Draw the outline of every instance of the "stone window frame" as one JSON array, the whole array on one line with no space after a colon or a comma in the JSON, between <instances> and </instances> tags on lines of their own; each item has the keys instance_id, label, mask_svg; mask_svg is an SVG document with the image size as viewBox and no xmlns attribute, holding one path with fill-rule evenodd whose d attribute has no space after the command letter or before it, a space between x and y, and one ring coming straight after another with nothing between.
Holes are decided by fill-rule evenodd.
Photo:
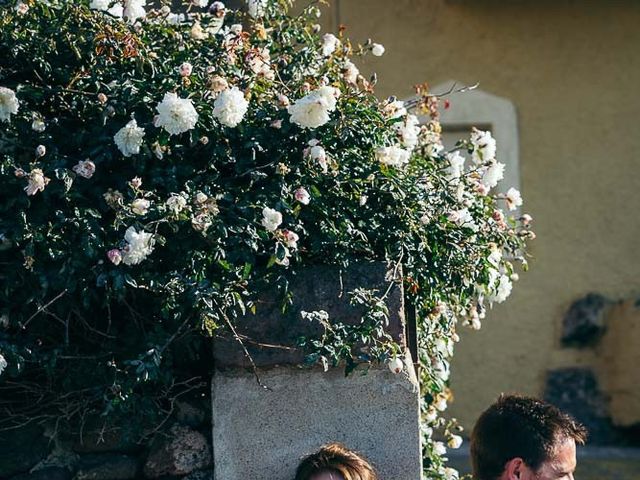
<instances>
[{"instance_id":1,"label":"stone window frame","mask_svg":"<svg viewBox=\"0 0 640 480\"><path fill-rule=\"evenodd\" d=\"M440 108L440 121L444 132L458 133L461 139L468 138L472 127L491 131L497 143L497 150L496 157L498 161L505 164L504 178L496 188L496 193L505 193L510 188L520 189L519 138L517 116L515 105L507 99L476 88L472 90L460 93L451 93L448 97L452 106L448 109ZM435 94L443 93L449 91L454 84L458 88L464 87L465 83L449 80L429 89ZM420 118L421 124L429 119L424 116Z\"/></svg>"}]
</instances>

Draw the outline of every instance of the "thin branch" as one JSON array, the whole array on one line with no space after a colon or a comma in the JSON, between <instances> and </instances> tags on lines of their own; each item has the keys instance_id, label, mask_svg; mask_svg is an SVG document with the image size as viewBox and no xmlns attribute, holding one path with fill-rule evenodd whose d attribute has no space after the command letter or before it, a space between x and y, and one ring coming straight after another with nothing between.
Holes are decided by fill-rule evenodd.
<instances>
[{"instance_id":1,"label":"thin branch","mask_svg":"<svg viewBox=\"0 0 640 480\"><path fill-rule=\"evenodd\" d=\"M39 314L67 293L67 289L65 289L54 298L46 304L38 309L25 323L22 327L23 329L27 329L26 328L31 321L33 319Z\"/></svg>"},{"instance_id":2,"label":"thin branch","mask_svg":"<svg viewBox=\"0 0 640 480\"><path fill-rule=\"evenodd\" d=\"M225 313L220 309L218 309L224 320L231 331L235 339L240 345L243 350L246 357L249 361L252 367L253 372L257 382L264 390L272 391L272 389L262 383L260 378L258 374L258 370L256 365L251 355L244 344L243 340L238 334L233 324Z\"/></svg>"}]
</instances>

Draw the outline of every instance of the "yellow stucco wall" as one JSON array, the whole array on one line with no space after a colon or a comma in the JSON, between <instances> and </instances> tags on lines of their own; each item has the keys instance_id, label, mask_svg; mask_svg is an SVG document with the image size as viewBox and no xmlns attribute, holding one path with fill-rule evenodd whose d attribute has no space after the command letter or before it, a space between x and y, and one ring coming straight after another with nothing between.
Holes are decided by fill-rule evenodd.
<instances>
[{"instance_id":1,"label":"yellow stucco wall","mask_svg":"<svg viewBox=\"0 0 640 480\"><path fill-rule=\"evenodd\" d=\"M522 275L509 301L489 312L481 332L463 332L451 373L456 400L449 411L470 428L478 415L503 390L542 395L545 372L551 368L594 364L593 352L561 349L558 338L563 314L574 300L593 290L613 298L628 298L640 294L640 256L637 251L640 235L640 136L639 132L640 102L640 2L634 1L345 0L333 1L323 22L334 29L339 22L348 25L347 36L363 42L370 36L388 49L380 60L370 56L361 71L376 71L379 76L377 91L382 98L393 93L401 98L412 95L412 85L426 81L433 85L452 78L469 84L479 82L483 90L511 100L517 108L519 127L521 188L525 202L523 210L534 215L537 237L532 246L531 272Z\"/></svg>"}]
</instances>

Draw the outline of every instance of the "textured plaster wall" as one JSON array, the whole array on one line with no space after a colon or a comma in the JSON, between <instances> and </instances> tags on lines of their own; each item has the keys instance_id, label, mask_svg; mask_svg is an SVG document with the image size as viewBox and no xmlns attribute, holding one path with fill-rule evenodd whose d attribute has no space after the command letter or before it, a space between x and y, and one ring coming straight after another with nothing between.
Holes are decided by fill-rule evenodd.
<instances>
[{"instance_id":1,"label":"textured plaster wall","mask_svg":"<svg viewBox=\"0 0 640 480\"><path fill-rule=\"evenodd\" d=\"M379 74L378 93L381 97L394 94L401 98L412 94L411 85L427 81L434 86L451 78L471 84L479 81L483 90L511 100L518 110L521 183L525 210L534 216L537 238L532 247L531 271L521 277L509 302L490 311L481 332L463 332L451 375L456 399L450 412L470 428L480 412L502 391L517 391L541 396L547 369L594 364L593 353L561 349L558 340L562 316L573 300L593 290L615 299L640 294L639 216L640 198L640 136L637 129L640 112L640 28L640 2L630 1L346 0L334 0L323 23L335 29L339 22L348 25L347 35L363 42L370 36L388 48L381 60L370 56L360 70Z\"/></svg>"}]
</instances>

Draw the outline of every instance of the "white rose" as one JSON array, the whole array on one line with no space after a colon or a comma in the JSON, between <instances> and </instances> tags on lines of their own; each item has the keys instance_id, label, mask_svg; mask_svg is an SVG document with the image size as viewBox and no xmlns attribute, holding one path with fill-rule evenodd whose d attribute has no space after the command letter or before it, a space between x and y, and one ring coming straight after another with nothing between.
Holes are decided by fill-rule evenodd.
<instances>
[{"instance_id":1,"label":"white rose","mask_svg":"<svg viewBox=\"0 0 640 480\"><path fill-rule=\"evenodd\" d=\"M282 222L283 218L281 213L275 210L268 207L266 207L262 211L263 217L262 224L268 231L274 232Z\"/></svg>"},{"instance_id":2,"label":"white rose","mask_svg":"<svg viewBox=\"0 0 640 480\"><path fill-rule=\"evenodd\" d=\"M328 165L326 152L324 148L319 145L315 144L309 148L307 152L308 158L317 163L321 166L323 172L327 173L328 169Z\"/></svg>"},{"instance_id":3,"label":"white rose","mask_svg":"<svg viewBox=\"0 0 640 480\"><path fill-rule=\"evenodd\" d=\"M111 2L111 0L92 0L89 5L90 9L103 11L107 11Z\"/></svg>"},{"instance_id":4,"label":"white rose","mask_svg":"<svg viewBox=\"0 0 640 480\"><path fill-rule=\"evenodd\" d=\"M415 147L418 141L418 136L420 132L419 120L414 114L408 114L403 122L399 122L394 125L399 136L402 144L405 148L412 149Z\"/></svg>"},{"instance_id":5,"label":"white rose","mask_svg":"<svg viewBox=\"0 0 640 480\"><path fill-rule=\"evenodd\" d=\"M447 400L445 396L441 395L437 397L434 403L434 407L439 411L444 412L447 408Z\"/></svg>"},{"instance_id":6,"label":"white rose","mask_svg":"<svg viewBox=\"0 0 640 480\"><path fill-rule=\"evenodd\" d=\"M136 265L143 261L153 250L153 234L142 231L137 232L135 228L130 226L125 233L125 241L127 242L127 246L123 249L122 261L127 265Z\"/></svg>"},{"instance_id":7,"label":"white rose","mask_svg":"<svg viewBox=\"0 0 640 480\"><path fill-rule=\"evenodd\" d=\"M4 356L0 353L0 375L1 375L8 365L8 364Z\"/></svg>"},{"instance_id":8,"label":"white rose","mask_svg":"<svg viewBox=\"0 0 640 480\"><path fill-rule=\"evenodd\" d=\"M371 51L373 55L379 57L383 55L385 51L385 49L383 45L377 43L373 43Z\"/></svg>"},{"instance_id":9,"label":"white rose","mask_svg":"<svg viewBox=\"0 0 640 480\"><path fill-rule=\"evenodd\" d=\"M482 178L482 183L489 189L494 188L498 183L504 176L505 164L497 162L487 168Z\"/></svg>"},{"instance_id":10,"label":"white rose","mask_svg":"<svg viewBox=\"0 0 640 480\"><path fill-rule=\"evenodd\" d=\"M298 100L292 105L288 106L287 110L290 115L290 121L304 128L317 128L327 123L330 119L330 112L333 112L336 108L339 91L332 87L328 86L324 86L311 92L304 97Z\"/></svg>"},{"instance_id":11,"label":"white rose","mask_svg":"<svg viewBox=\"0 0 640 480\"><path fill-rule=\"evenodd\" d=\"M520 192L514 188L510 188L506 194L506 200L508 208L512 211L516 209L523 204L522 198Z\"/></svg>"},{"instance_id":12,"label":"white rose","mask_svg":"<svg viewBox=\"0 0 640 480\"><path fill-rule=\"evenodd\" d=\"M45 186L49 183L50 179L44 176L42 169L33 169L29 174L28 185L24 189L29 196L35 195L38 192L44 191Z\"/></svg>"},{"instance_id":13,"label":"white rose","mask_svg":"<svg viewBox=\"0 0 640 480\"><path fill-rule=\"evenodd\" d=\"M29 5L24 3L20 1L19 0L15 7L16 12L21 15L23 15L27 13L29 9Z\"/></svg>"},{"instance_id":14,"label":"white rose","mask_svg":"<svg viewBox=\"0 0 640 480\"><path fill-rule=\"evenodd\" d=\"M43 120L39 118L35 118L32 122L31 128L36 132L41 133L46 130L46 125L44 121Z\"/></svg>"},{"instance_id":15,"label":"white rose","mask_svg":"<svg viewBox=\"0 0 640 480\"><path fill-rule=\"evenodd\" d=\"M357 67L350 61L346 60L343 65L342 70L343 77L347 83L356 84L358 79L359 71Z\"/></svg>"},{"instance_id":16,"label":"white rose","mask_svg":"<svg viewBox=\"0 0 640 480\"><path fill-rule=\"evenodd\" d=\"M125 157L129 157L140 152L140 148L143 142L143 138L145 134L144 128L138 127L135 119L132 119L114 135L114 140L118 148Z\"/></svg>"},{"instance_id":17,"label":"white rose","mask_svg":"<svg viewBox=\"0 0 640 480\"><path fill-rule=\"evenodd\" d=\"M485 162L490 162L495 159L496 151L496 141L492 136L490 131L483 131L473 128L471 135L471 142L473 146L472 160L477 164Z\"/></svg>"},{"instance_id":18,"label":"white rose","mask_svg":"<svg viewBox=\"0 0 640 480\"><path fill-rule=\"evenodd\" d=\"M124 5L123 15L129 23L134 23L140 18L144 18L146 14L145 10L146 0L124 0L123 7Z\"/></svg>"},{"instance_id":19,"label":"white rose","mask_svg":"<svg viewBox=\"0 0 640 480\"><path fill-rule=\"evenodd\" d=\"M190 99L182 99L178 97L176 93L170 92L165 94L163 99L156 107L158 114L155 121L155 126L164 128L170 135L177 135L194 128L198 120L198 115Z\"/></svg>"},{"instance_id":20,"label":"white rose","mask_svg":"<svg viewBox=\"0 0 640 480\"><path fill-rule=\"evenodd\" d=\"M222 91L216 99L214 105L213 116L219 120L224 125L231 127L236 127L242 120L248 109L249 102L245 98L243 92L236 87Z\"/></svg>"},{"instance_id":21,"label":"white rose","mask_svg":"<svg viewBox=\"0 0 640 480\"><path fill-rule=\"evenodd\" d=\"M389 146L387 147L381 147L375 150L376 159L381 163L392 167L399 168L403 167L409 163L410 152L397 146Z\"/></svg>"},{"instance_id":22,"label":"white rose","mask_svg":"<svg viewBox=\"0 0 640 480\"><path fill-rule=\"evenodd\" d=\"M339 44L338 38L334 35L330 33L326 33L322 38L322 55L327 57L334 53L336 49Z\"/></svg>"},{"instance_id":23,"label":"white rose","mask_svg":"<svg viewBox=\"0 0 640 480\"><path fill-rule=\"evenodd\" d=\"M495 293L489 296L489 300L493 302L500 303L504 302L510 295L512 290L512 282L508 275L501 275L498 282Z\"/></svg>"},{"instance_id":24,"label":"white rose","mask_svg":"<svg viewBox=\"0 0 640 480\"><path fill-rule=\"evenodd\" d=\"M79 161L72 169L76 174L84 178L88 179L92 177L95 172L96 168L95 164L90 160L86 160L84 161Z\"/></svg>"},{"instance_id":25,"label":"white rose","mask_svg":"<svg viewBox=\"0 0 640 480\"><path fill-rule=\"evenodd\" d=\"M453 211L448 214L448 218L459 226L463 226L469 228L475 232L479 230L479 227L476 222L469 210L466 208L464 208L459 210Z\"/></svg>"},{"instance_id":26,"label":"white rose","mask_svg":"<svg viewBox=\"0 0 640 480\"><path fill-rule=\"evenodd\" d=\"M286 246L289 248L293 249L297 249L297 243L299 240L299 236L294 232L287 230L283 230L282 232L284 241Z\"/></svg>"},{"instance_id":27,"label":"white rose","mask_svg":"<svg viewBox=\"0 0 640 480\"><path fill-rule=\"evenodd\" d=\"M195 203L199 204L203 204L208 200L208 196L204 193L202 192L198 192L195 196Z\"/></svg>"},{"instance_id":28,"label":"white rose","mask_svg":"<svg viewBox=\"0 0 640 480\"><path fill-rule=\"evenodd\" d=\"M462 445L463 441L462 437L454 434L449 437L447 444L450 448L455 449L459 448Z\"/></svg>"},{"instance_id":29,"label":"white rose","mask_svg":"<svg viewBox=\"0 0 640 480\"><path fill-rule=\"evenodd\" d=\"M433 443L433 451L438 455L445 455L447 451L445 444L441 442L438 441Z\"/></svg>"},{"instance_id":30,"label":"white rose","mask_svg":"<svg viewBox=\"0 0 640 480\"><path fill-rule=\"evenodd\" d=\"M12 114L17 114L19 107L19 102L14 91L8 88L4 87L0 87L0 121L6 122L10 122Z\"/></svg>"},{"instance_id":31,"label":"white rose","mask_svg":"<svg viewBox=\"0 0 640 480\"><path fill-rule=\"evenodd\" d=\"M389 118L398 118L407 114L407 110L404 106L404 102L399 100L393 100L393 97L392 97L383 104L382 110L385 116Z\"/></svg>"},{"instance_id":32,"label":"white rose","mask_svg":"<svg viewBox=\"0 0 640 480\"><path fill-rule=\"evenodd\" d=\"M259 18L264 16L266 8L268 4L268 0L247 0L248 14L253 18Z\"/></svg>"},{"instance_id":33,"label":"white rose","mask_svg":"<svg viewBox=\"0 0 640 480\"><path fill-rule=\"evenodd\" d=\"M151 202L145 199L135 199L131 204L131 208L134 213L138 215L145 215L148 211Z\"/></svg>"},{"instance_id":34,"label":"white rose","mask_svg":"<svg viewBox=\"0 0 640 480\"><path fill-rule=\"evenodd\" d=\"M179 213L186 207L187 201L183 196L179 195L173 195L166 200L166 206L175 214Z\"/></svg>"},{"instance_id":35,"label":"white rose","mask_svg":"<svg viewBox=\"0 0 640 480\"><path fill-rule=\"evenodd\" d=\"M203 40L209 37L208 36L208 35L202 27L202 26L199 21L194 21L194 22L191 28L190 33L191 38L195 40Z\"/></svg>"},{"instance_id":36,"label":"white rose","mask_svg":"<svg viewBox=\"0 0 640 480\"><path fill-rule=\"evenodd\" d=\"M464 170L465 158L457 152L454 152L446 155L446 157L450 164L447 172L448 176L451 180L456 180L460 178Z\"/></svg>"},{"instance_id":37,"label":"white rose","mask_svg":"<svg viewBox=\"0 0 640 480\"><path fill-rule=\"evenodd\" d=\"M448 467L444 468L443 473L445 477L446 480L459 480L459 472L455 469L451 467Z\"/></svg>"},{"instance_id":38,"label":"white rose","mask_svg":"<svg viewBox=\"0 0 640 480\"><path fill-rule=\"evenodd\" d=\"M186 20L186 16L183 14L181 14L170 12L165 16L165 19L169 25L177 26L178 25Z\"/></svg>"},{"instance_id":39,"label":"white rose","mask_svg":"<svg viewBox=\"0 0 640 480\"><path fill-rule=\"evenodd\" d=\"M124 13L124 9L121 3L120 2L116 2L112 7L107 10L107 13L117 18L122 18Z\"/></svg>"},{"instance_id":40,"label":"white rose","mask_svg":"<svg viewBox=\"0 0 640 480\"><path fill-rule=\"evenodd\" d=\"M436 361L433 366L433 371L436 376L445 382L449 379L450 375L450 366L448 361L442 359Z\"/></svg>"},{"instance_id":41,"label":"white rose","mask_svg":"<svg viewBox=\"0 0 640 480\"><path fill-rule=\"evenodd\" d=\"M186 77L190 76L192 74L193 68L192 64L188 62L183 62L180 66L178 70L181 76Z\"/></svg>"},{"instance_id":42,"label":"white rose","mask_svg":"<svg viewBox=\"0 0 640 480\"><path fill-rule=\"evenodd\" d=\"M260 75L268 79L273 80L275 75L271 67L270 54L268 48L264 47L262 48L254 48L247 53L245 60L251 71L257 75Z\"/></svg>"},{"instance_id":43,"label":"white rose","mask_svg":"<svg viewBox=\"0 0 640 480\"><path fill-rule=\"evenodd\" d=\"M388 366L391 372L397 374L403 371L404 365L401 359L397 357L395 357L388 362Z\"/></svg>"},{"instance_id":44,"label":"white rose","mask_svg":"<svg viewBox=\"0 0 640 480\"><path fill-rule=\"evenodd\" d=\"M294 193L294 198L299 202L304 205L308 205L310 202L310 196L307 190L303 187L299 187Z\"/></svg>"}]
</instances>

